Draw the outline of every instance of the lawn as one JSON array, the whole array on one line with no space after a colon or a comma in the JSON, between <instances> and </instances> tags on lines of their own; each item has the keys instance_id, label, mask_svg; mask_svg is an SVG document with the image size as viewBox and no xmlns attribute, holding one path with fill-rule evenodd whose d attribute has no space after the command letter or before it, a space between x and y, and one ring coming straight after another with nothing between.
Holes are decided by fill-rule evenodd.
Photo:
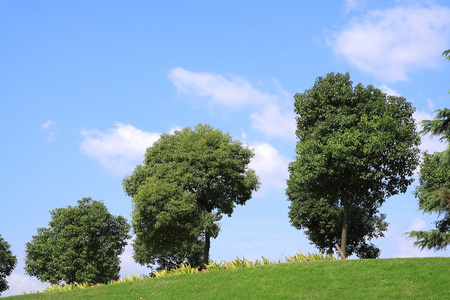
<instances>
[{"instance_id":1,"label":"lawn","mask_svg":"<svg viewBox=\"0 0 450 300\"><path fill-rule=\"evenodd\" d=\"M54 292L16 296L5 298L9 300L34 299L166 299L339 299L450 299L450 258L403 258L396 259L320 261L276 264L231 270L221 270L192 274L177 275L160 278L152 278L70 291Z\"/></svg>"}]
</instances>

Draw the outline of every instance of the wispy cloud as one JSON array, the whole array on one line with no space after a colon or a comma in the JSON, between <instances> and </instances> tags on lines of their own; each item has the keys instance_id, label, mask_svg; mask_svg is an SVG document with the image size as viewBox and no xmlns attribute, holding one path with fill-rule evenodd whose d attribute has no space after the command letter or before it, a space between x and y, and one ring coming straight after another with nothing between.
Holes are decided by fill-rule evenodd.
<instances>
[{"instance_id":1,"label":"wispy cloud","mask_svg":"<svg viewBox=\"0 0 450 300\"><path fill-rule=\"evenodd\" d=\"M270 137L277 137L285 139L295 139L295 116L292 110L292 96L287 92L275 80L271 83L275 86L275 91L271 92L263 91L264 85L257 88L240 76L232 75L225 75L203 72L194 72L179 68L174 68L169 73L169 77L179 93L192 98L204 98L212 104L217 105L229 109L239 109L248 108L253 111L250 115L253 128L264 133Z\"/></svg>"},{"instance_id":2,"label":"wispy cloud","mask_svg":"<svg viewBox=\"0 0 450 300\"><path fill-rule=\"evenodd\" d=\"M364 6L365 7L366 0L346 0L344 6L345 13L349 13L353 11L361 10Z\"/></svg>"},{"instance_id":3,"label":"wispy cloud","mask_svg":"<svg viewBox=\"0 0 450 300\"><path fill-rule=\"evenodd\" d=\"M136 165L142 161L146 149L159 139L161 133L149 133L136 128L131 125L126 125L119 123L115 123L116 127L104 132L94 129L82 131L83 141L81 145L81 151L85 154L99 161L103 166L114 174L121 176L128 174L134 169Z\"/></svg>"},{"instance_id":4,"label":"wispy cloud","mask_svg":"<svg viewBox=\"0 0 450 300\"><path fill-rule=\"evenodd\" d=\"M51 125L56 124L54 121L50 120L48 120L48 121L41 125L41 130L45 130L49 129Z\"/></svg>"},{"instance_id":5,"label":"wispy cloud","mask_svg":"<svg viewBox=\"0 0 450 300\"><path fill-rule=\"evenodd\" d=\"M52 130L51 129L52 126L57 124L53 120L49 120L47 121L41 125L41 131L46 132L47 134L47 136L45 140L48 142L50 142L54 141L55 137L57 134L57 132Z\"/></svg>"},{"instance_id":6,"label":"wispy cloud","mask_svg":"<svg viewBox=\"0 0 450 300\"><path fill-rule=\"evenodd\" d=\"M448 48L450 43L450 8L436 5L431 6L404 5L382 10L374 10L348 24L348 26L338 32L328 41L335 54L343 57L352 65L364 72L371 74L384 82L407 81L409 73L421 68L437 68L442 62L441 56L442 51ZM349 7L354 6L355 1L347 1Z\"/></svg>"}]
</instances>

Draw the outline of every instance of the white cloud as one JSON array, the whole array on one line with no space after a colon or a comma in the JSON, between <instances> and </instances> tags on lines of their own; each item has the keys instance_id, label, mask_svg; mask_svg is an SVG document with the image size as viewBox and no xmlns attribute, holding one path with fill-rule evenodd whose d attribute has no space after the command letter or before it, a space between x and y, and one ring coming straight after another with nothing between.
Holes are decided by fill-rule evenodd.
<instances>
[{"instance_id":1,"label":"white cloud","mask_svg":"<svg viewBox=\"0 0 450 300\"><path fill-rule=\"evenodd\" d=\"M48 120L48 121L42 124L41 127L41 131L44 131L48 133L46 139L47 142L52 142L57 134L57 132L50 130L50 127L57 124L52 120Z\"/></svg>"},{"instance_id":2,"label":"white cloud","mask_svg":"<svg viewBox=\"0 0 450 300\"><path fill-rule=\"evenodd\" d=\"M205 97L210 98L214 102L233 109L241 108L247 105L254 105L271 101L272 95L261 92L253 88L249 82L239 76L233 75L226 77L218 74L203 72L193 72L185 70L181 68L175 68L170 71L169 76L178 91L186 95L196 97Z\"/></svg>"},{"instance_id":3,"label":"white cloud","mask_svg":"<svg viewBox=\"0 0 450 300\"><path fill-rule=\"evenodd\" d=\"M381 90L389 96L397 96L397 97L401 96L397 91L393 90L389 87L387 85L383 84L380 88Z\"/></svg>"},{"instance_id":4,"label":"white cloud","mask_svg":"<svg viewBox=\"0 0 450 300\"><path fill-rule=\"evenodd\" d=\"M435 256L435 253L433 251L425 250L421 250L417 247L414 246L414 240L407 239L407 235L402 236L398 236L397 241L398 245L396 257L426 257ZM421 218L416 218L411 224L406 231L415 231L426 230L427 225L425 221Z\"/></svg>"},{"instance_id":5,"label":"white cloud","mask_svg":"<svg viewBox=\"0 0 450 300\"><path fill-rule=\"evenodd\" d=\"M284 189L286 186L286 181L288 178L288 168L289 160L281 155L277 149L271 145L266 143L256 143L249 147L254 149L255 155L254 159L250 162L250 168L254 169L256 173L259 177L261 182L261 192L263 193L271 188Z\"/></svg>"},{"instance_id":6,"label":"white cloud","mask_svg":"<svg viewBox=\"0 0 450 300\"><path fill-rule=\"evenodd\" d=\"M431 257L436 255L433 252L425 250L421 250L418 248L414 246L414 242L413 241L405 240L400 240L398 244L398 251L396 257L400 258L419 257Z\"/></svg>"},{"instance_id":7,"label":"white cloud","mask_svg":"<svg viewBox=\"0 0 450 300\"><path fill-rule=\"evenodd\" d=\"M434 104L432 100L428 99L427 98L427 103L430 110L433 111L434 109Z\"/></svg>"},{"instance_id":8,"label":"white cloud","mask_svg":"<svg viewBox=\"0 0 450 300\"><path fill-rule=\"evenodd\" d=\"M375 10L368 12L365 16L350 23L347 28L340 31L330 40L329 44L337 55L343 56L349 63L364 72L371 74L385 82L407 80L407 73L420 68L437 68L442 61L440 56L443 50L448 48L450 41L450 8L435 5L429 7L415 6L400 6L383 10ZM349 0L348 4L354 2Z\"/></svg>"},{"instance_id":9,"label":"white cloud","mask_svg":"<svg viewBox=\"0 0 450 300\"><path fill-rule=\"evenodd\" d=\"M132 245L132 240L128 240L124 250L124 252L120 257L121 262L120 267L121 268L120 272L120 276L122 277L129 276L134 273L137 275L149 275L151 270L145 266L140 265L135 262L133 256L134 251Z\"/></svg>"},{"instance_id":10,"label":"white cloud","mask_svg":"<svg viewBox=\"0 0 450 300\"><path fill-rule=\"evenodd\" d=\"M256 88L246 80L239 76L233 75L225 76L218 74L203 72L193 72L185 70L181 68L175 68L170 71L169 76L172 82L177 89L179 93L194 98L207 98L211 103L230 109L238 109L249 108L253 110L250 117L253 128L262 132L271 137L279 137L285 139L295 139L295 117L292 111L292 96L282 88L275 79L271 82L274 87L274 92L268 93L260 89L265 86L261 84L260 88Z\"/></svg>"},{"instance_id":11,"label":"white cloud","mask_svg":"<svg viewBox=\"0 0 450 300\"><path fill-rule=\"evenodd\" d=\"M412 223L408 229L410 231L418 231L425 230L427 226L426 222L421 218L416 218Z\"/></svg>"},{"instance_id":12,"label":"white cloud","mask_svg":"<svg viewBox=\"0 0 450 300\"><path fill-rule=\"evenodd\" d=\"M412 221L408 227L402 227L398 224L394 224L393 226L389 226L388 232L385 232L385 238L381 239L374 243L382 249L381 258L394 258L417 257L424 257L437 256L440 254L433 251L425 250L425 249L421 251L419 248L414 246L414 240L408 239L408 235L404 233L411 231L427 230L427 224L422 218L418 217Z\"/></svg>"},{"instance_id":13,"label":"white cloud","mask_svg":"<svg viewBox=\"0 0 450 300\"><path fill-rule=\"evenodd\" d=\"M26 293L35 292L39 290L44 290L49 284L42 283L37 280L27 276L15 273L14 273L9 277L7 278L9 289L3 292L1 296L4 297L15 295L20 295L26 292Z\"/></svg>"},{"instance_id":14,"label":"white cloud","mask_svg":"<svg viewBox=\"0 0 450 300\"><path fill-rule=\"evenodd\" d=\"M92 157L100 162L108 170L117 175L122 176L131 172L137 164L141 162L146 149L159 139L160 134L142 131L130 125L125 125L117 122L116 128L110 129L105 133L95 129L82 131L84 139L81 145L81 151L85 154Z\"/></svg>"},{"instance_id":15,"label":"white cloud","mask_svg":"<svg viewBox=\"0 0 450 300\"><path fill-rule=\"evenodd\" d=\"M182 129L181 127L177 126L175 127L170 129L168 133L172 135L176 132L174 131L181 131Z\"/></svg>"},{"instance_id":16,"label":"white cloud","mask_svg":"<svg viewBox=\"0 0 450 300\"><path fill-rule=\"evenodd\" d=\"M291 140L295 139L295 130L296 126L295 115L293 112L281 112L278 106L274 104L270 104L262 108L260 112L254 113L250 116L254 128L260 131L266 133L270 137L280 137L287 140Z\"/></svg>"},{"instance_id":17,"label":"white cloud","mask_svg":"<svg viewBox=\"0 0 450 300\"><path fill-rule=\"evenodd\" d=\"M246 132L243 130L242 131L241 136L243 140L245 140L247 136Z\"/></svg>"},{"instance_id":18,"label":"white cloud","mask_svg":"<svg viewBox=\"0 0 450 300\"><path fill-rule=\"evenodd\" d=\"M41 125L41 130L46 130L50 128L50 126L55 124L57 123L51 120L48 120L48 121Z\"/></svg>"},{"instance_id":19,"label":"white cloud","mask_svg":"<svg viewBox=\"0 0 450 300\"><path fill-rule=\"evenodd\" d=\"M350 12L359 10L363 8L365 6L366 0L346 0L344 5L345 11L346 13L350 13Z\"/></svg>"}]
</instances>

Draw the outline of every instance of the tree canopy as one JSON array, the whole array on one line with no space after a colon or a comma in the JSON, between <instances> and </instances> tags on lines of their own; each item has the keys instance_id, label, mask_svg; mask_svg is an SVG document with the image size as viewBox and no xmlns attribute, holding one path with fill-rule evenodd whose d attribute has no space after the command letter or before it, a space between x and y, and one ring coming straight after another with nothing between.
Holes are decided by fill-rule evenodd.
<instances>
[{"instance_id":1,"label":"tree canopy","mask_svg":"<svg viewBox=\"0 0 450 300\"><path fill-rule=\"evenodd\" d=\"M10 249L10 245L0 236L0 295L2 294L1 293L9 288L8 284L6 280L6 277L10 276L17 263L17 258L12 253Z\"/></svg>"},{"instance_id":2,"label":"tree canopy","mask_svg":"<svg viewBox=\"0 0 450 300\"><path fill-rule=\"evenodd\" d=\"M58 208L51 211L51 220L48 228L38 228L38 234L32 237L32 241L26 244L25 270L28 275L37 277L40 281L55 284L62 282L69 283L77 282L100 283L107 283L111 280L119 280L120 262L119 256L123 253L127 240L132 237L128 234L130 227L125 218L111 215L102 201L97 201L90 198L82 198L75 207Z\"/></svg>"},{"instance_id":3,"label":"tree canopy","mask_svg":"<svg viewBox=\"0 0 450 300\"><path fill-rule=\"evenodd\" d=\"M388 96L375 87L359 84L353 87L349 74L331 73L324 77L318 77L313 87L307 91L295 95L295 111L297 115L297 134L296 160L289 165L290 174L286 193L291 204L289 214L291 224L298 229L304 229L310 241L322 251L333 252L334 243L340 244L344 257L354 253L360 258L379 257L380 250L375 245L367 243L373 238L382 237L388 225L385 221L385 215L379 213L379 208L388 197L406 191L407 187L412 181L411 177L418 163L418 145L420 140L416 131L413 117L414 107L402 97Z\"/></svg>"},{"instance_id":4,"label":"tree canopy","mask_svg":"<svg viewBox=\"0 0 450 300\"><path fill-rule=\"evenodd\" d=\"M444 151L431 154L425 153L420 167L419 180L419 184L415 191L415 195L419 200L419 209L426 213L436 213L443 218L435 222L436 229L428 231L414 231L408 232L409 238L416 240L415 245L422 249L445 250L450 243L450 146ZM449 146L450 142L450 109L437 110L438 113L433 120L426 120L422 121L423 129L422 134L430 133L433 135L440 136L441 141L445 141Z\"/></svg>"},{"instance_id":5,"label":"tree canopy","mask_svg":"<svg viewBox=\"0 0 450 300\"><path fill-rule=\"evenodd\" d=\"M195 267L209 262L210 239L217 237L220 228L218 222L223 214L231 216L236 205L243 205L251 198L252 192L258 189L259 181L254 171L248 167L254 153L240 142L232 139L230 135L208 125L199 124L193 129L188 127L170 134L162 134L159 140L147 149L142 166L138 165L132 174L123 180L123 187L126 193L132 197L133 206L132 219L133 230L136 235L134 242L134 258L138 263L149 266L156 265L160 268L172 268L182 263L189 263Z\"/></svg>"}]
</instances>

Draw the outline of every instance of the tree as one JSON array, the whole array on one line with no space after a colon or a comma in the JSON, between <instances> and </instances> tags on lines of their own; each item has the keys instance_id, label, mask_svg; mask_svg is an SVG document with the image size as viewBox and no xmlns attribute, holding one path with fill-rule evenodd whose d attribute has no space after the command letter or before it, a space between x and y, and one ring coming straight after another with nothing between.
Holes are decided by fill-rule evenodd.
<instances>
[{"instance_id":1,"label":"tree","mask_svg":"<svg viewBox=\"0 0 450 300\"><path fill-rule=\"evenodd\" d=\"M435 222L436 229L428 231L414 231L408 232L409 238L415 240L415 246L418 246L421 250L426 249L445 250L450 243L450 146L445 151L432 154L425 153L420 167L419 180L419 184L414 193L419 200L419 209L426 213L436 213L444 218ZM434 120L425 120L421 122L423 126L422 134L431 133L432 135L441 136L440 140L450 144L450 109L446 109L439 110Z\"/></svg>"},{"instance_id":2,"label":"tree","mask_svg":"<svg viewBox=\"0 0 450 300\"><path fill-rule=\"evenodd\" d=\"M75 207L58 208L51 211L51 220L48 228L38 228L38 234L32 237L32 241L26 244L25 270L28 275L37 277L40 281L55 284L65 281L65 283L86 282L94 284L101 283L107 284L110 280L115 280L119 279L120 263L119 255L123 253L127 240L132 237L128 234L131 227L123 217L111 215L102 201L97 201L90 198L82 198Z\"/></svg>"},{"instance_id":3,"label":"tree","mask_svg":"<svg viewBox=\"0 0 450 300\"><path fill-rule=\"evenodd\" d=\"M10 276L17 263L17 259L15 255L14 257L10 249L10 245L0 236L0 295L2 294L1 293L9 288L8 284L6 280L6 277Z\"/></svg>"},{"instance_id":4,"label":"tree","mask_svg":"<svg viewBox=\"0 0 450 300\"><path fill-rule=\"evenodd\" d=\"M159 265L158 269L173 269L184 263L189 263L193 266L200 266L205 245L204 241L201 237L202 233L202 214L197 208L194 194L184 192L182 188L175 183L154 177L150 177L139 187L139 192L133 198L133 205L132 222L134 232L137 236L133 243L135 261L143 265ZM211 235L217 236L218 228L211 228Z\"/></svg>"},{"instance_id":5,"label":"tree","mask_svg":"<svg viewBox=\"0 0 450 300\"><path fill-rule=\"evenodd\" d=\"M134 258L138 263L149 266L157 264L161 268L171 268L183 263L199 266L209 262L210 239L217 237L220 228L218 222L223 214L231 216L236 205L243 205L251 198L252 192L258 189L259 181L254 171L248 167L254 153L240 142L232 139L230 135L207 125L198 124L194 130L188 127L173 134L162 134L159 140L146 150L143 165L138 165L131 176L127 176L123 181L123 187L126 193L132 197L133 206L132 221L133 230L136 235L134 243Z\"/></svg>"},{"instance_id":6,"label":"tree","mask_svg":"<svg viewBox=\"0 0 450 300\"><path fill-rule=\"evenodd\" d=\"M289 214L291 224L298 229L304 229L310 241L322 251L332 253L335 243L340 244L344 258L354 253L361 258L379 257L380 250L374 245L367 242L373 238L382 237L387 225L384 214L379 214L379 208L387 197L406 191L407 187L412 181L410 177L418 163L418 149L419 139L412 116L414 109L403 97L387 96L380 90L370 85L365 87L361 84L353 87L349 74L331 73L324 78L318 77L313 87L307 91L295 95L295 111L297 115L297 134L296 160L289 165L290 174L286 193L291 204Z\"/></svg>"}]
</instances>

